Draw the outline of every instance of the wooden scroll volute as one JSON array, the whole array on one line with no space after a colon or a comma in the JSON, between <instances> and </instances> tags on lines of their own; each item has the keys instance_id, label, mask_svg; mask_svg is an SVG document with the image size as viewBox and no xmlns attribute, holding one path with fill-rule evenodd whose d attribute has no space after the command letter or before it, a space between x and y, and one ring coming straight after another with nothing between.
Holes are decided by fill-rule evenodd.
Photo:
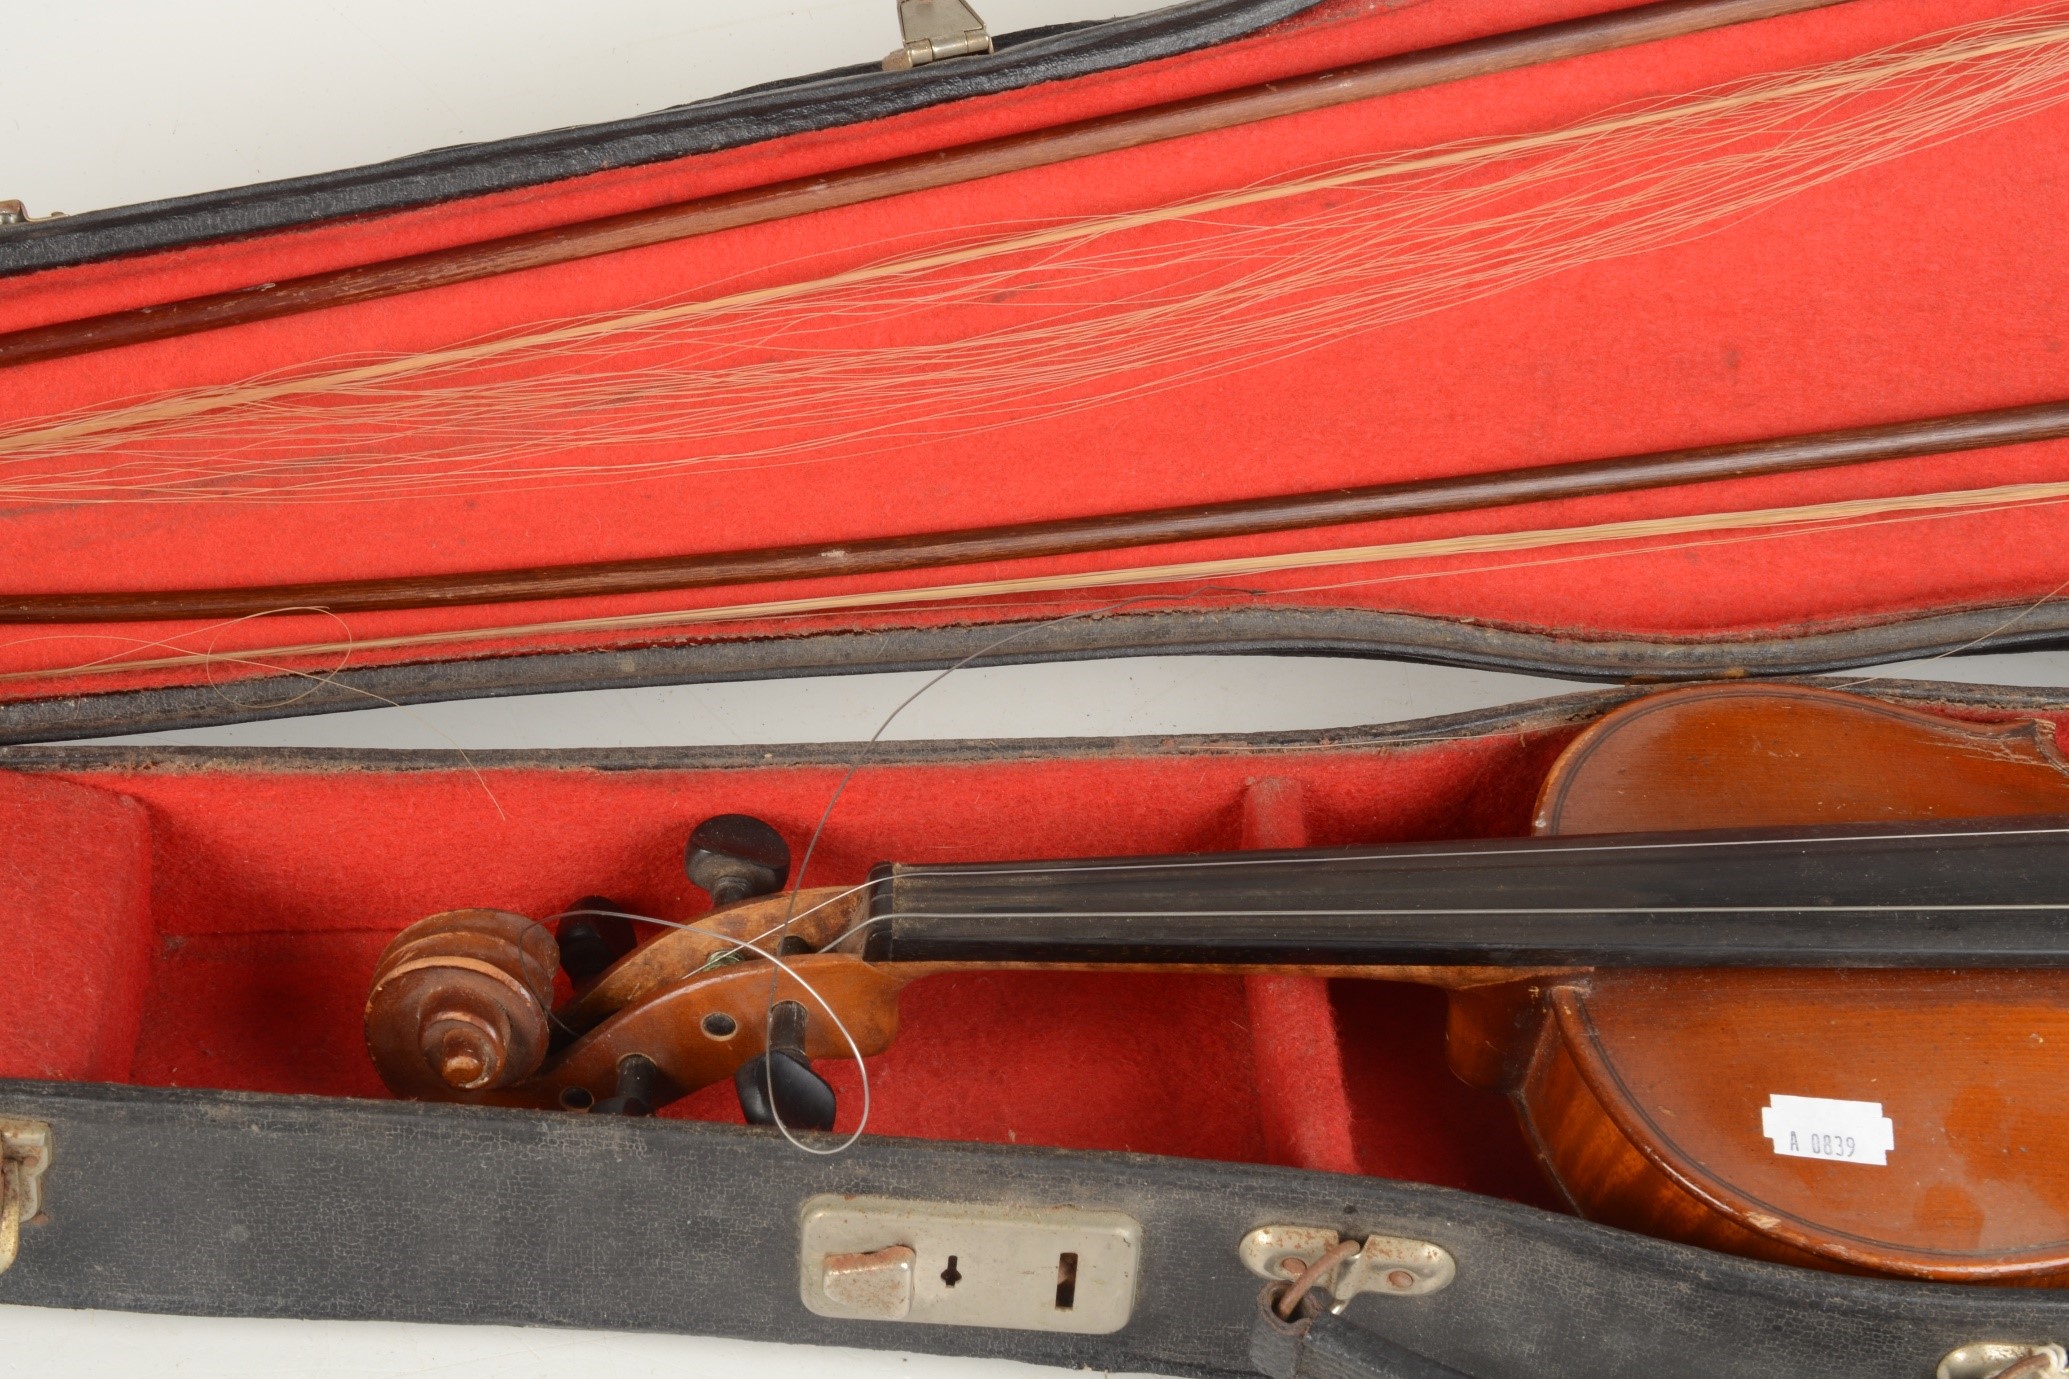
<instances>
[{"instance_id":1,"label":"wooden scroll volute","mask_svg":"<svg viewBox=\"0 0 2069 1379\"><path fill-rule=\"evenodd\" d=\"M432 915L404 929L382 953L368 997L365 1020L370 1057L385 1083L400 1096L439 1097L511 1086L533 1075L546 1055L550 1039L549 1016L559 961L554 935L524 916L496 910L470 909Z\"/></svg>"},{"instance_id":2,"label":"wooden scroll volute","mask_svg":"<svg viewBox=\"0 0 2069 1379\"><path fill-rule=\"evenodd\" d=\"M1612 972L1544 987L1530 1005L1542 1015L1507 1070L1540 1157L1582 1214L1610 1224L1752 1256L1835 1269L1957 1281L2069 1285L2069 972L1720 971ZM1563 756L1542 790L1536 823L1540 833L1587 833L2069 813L2069 781L2047 724L1976 725L1814 689L1748 686L1693 689L1643 700L1596 723ZM1762 1131L1762 1111L1776 1095L1878 1103L1893 1124L1894 1148L1883 1165L1782 1155ZM1485 995L1453 1015L1464 1070L1488 1080L1504 1071L1487 1051L1519 1026L1514 1011Z\"/></svg>"}]
</instances>

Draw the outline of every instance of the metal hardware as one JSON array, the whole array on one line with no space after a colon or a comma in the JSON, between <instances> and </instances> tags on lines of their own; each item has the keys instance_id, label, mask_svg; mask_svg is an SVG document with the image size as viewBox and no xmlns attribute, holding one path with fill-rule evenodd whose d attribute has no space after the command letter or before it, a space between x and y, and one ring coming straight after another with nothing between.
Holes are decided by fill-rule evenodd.
<instances>
[{"instance_id":1,"label":"metal hardware","mask_svg":"<svg viewBox=\"0 0 2069 1379\"><path fill-rule=\"evenodd\" d=\"M993 51L993 43L982 20L964 0L899 0L898 7L904 44L883 60L883 70L898 71L953 57L988 54Z\"/></svg>"},{"instance_id":2,"label":"metal hardware","mask_svg":"<svg viewBox=\"0 0 2069 1379\"><path fill-rule=\"evenodd\" d=\"M1432 1293L1446 1287L1456 1276L1456 1262L1447 1250L1433 1243L1409 1238L1377 1235L1367 1238L1361 1249L1320 1284L1333 1298L1332 1312L1342 1313L1351 1298L1363 1292L1405 1297ZM1340 1242L1339 1232L1326 1228L1273 1224L1252 1230L1239 1245L1239 1255L1246 1268L1260 1277L1281 1283L1303 1271Z\"/></svg>"},{"instance_id":3,"label":"metal hardware","mask_svg":"<svg viewBox=\"0 0 2069 1379\"><path fill-rule=\"evenodd\" d=\"M60 211L53 211L39 217L29 215L23 202L15 199L0 199L0 229L25 224L62 218L65 213Z\"/></svg>"},{"instance_id":4,"label":"metal hardware","mask_svg":"<svg viewBox=\"0 0 2069 1379\"><path fill-rule=\"evenodd\" d=\"M51 1131L46 1122L19 1119L0 1119L0 1273L12 1265L19 1251L21 1227L41 1211L41 1180L51 1158Z\"/></svg>"},{"instance_id":5,"label":"metal hardware","mask_svg":"<svg viewBox=\"0 0 2069 1379\"><path fill-rule=\"evenodd\" d=\"M2020 1371L2021 1379L2059 1379L2069 1372L2069 1354L2060 1343L1971 1342L1952 1351L1940 1360L1935 1379L1996 1379L2013 1366L2032 1357L2045 1355L2049 1361L2046 1367L2029 1367Z\"/></svg>"},{"instance_id":6,"label":"metal hardware","mask_svg":"<svg viewBox=\"0 0 2069 1379\"><path fill-rule=\"evenodd\" d=\"M853 1315L888 1320L902 1320L910 1310L913 1291L913 1264L917 1254L911 1247L900 1245L866 1254L828 1254L823 1261L822 1290L827 1300Z\"/></svg>"},{"instance_id":7,"label":"metal hardware","mask_svg":"<svg viewBox=\"0 0 2069 1379\"><path fill-rule=\"evenodd\" d=\"M1143 1231L1136 1220L1121 1213L1064 1207L937 1203L827 1195L805 1201L801 1216L800 1289L808 1310L826 1317L1108 1335L1126 1325L1132 1313Z\"/></svg>"}]
</instances>

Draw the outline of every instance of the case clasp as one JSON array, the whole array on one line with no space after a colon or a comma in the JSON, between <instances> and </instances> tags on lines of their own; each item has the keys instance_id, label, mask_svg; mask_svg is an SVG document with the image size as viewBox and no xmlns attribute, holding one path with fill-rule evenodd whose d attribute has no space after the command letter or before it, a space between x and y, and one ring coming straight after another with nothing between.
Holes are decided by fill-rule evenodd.
<instances>
[{"instance_id":1,"label":"case clasp","mask_svg":"<svg viewBox=\"0 0 2069 1379\"><path fill-rule=\"evenodd\" d=\"M18 1254L22 1225L41 1210L41 1179L50 1162L51 1134L48 1123L24 1119L0 1118L0 1273L10 1267Z\"/></svg>"},{"instance_id":2,"label":"case clasp","mask_svg":"<svg viewBox=\"0 0 2069 1379\"><path fill-rule=\"evenodd\" d=\"M1936 1371L1936 1379L2001 1379L2016 1372L2017 1379L2058 1379L2069 1371L2069 1356L2061 1345L2052 1343L2000 1342L1973 1342L1956 1349L1941 1359Z\"/></svg>"},{"instance_id":3,"label":"case clasp","mask_svg":"<svg viewBox=\"0 0 2069 1379\"><path fill-rule=\"evenodd\" d=\"M1340 1313L1359 1292L1410 1297L1434 1292L1446 1287L1457 1275L1454 1257L1440 1245L1411 1238L1373 1235L1317 1284L1332 1296L1332 1311ZM1244 1265L1255 1275L1281 1284L1303 1273L1340 1244L1340 1233L1327 1228L1284 1225L1258 1227L1245 1236L1238 1250Z\"/></svg>"}]
</instances>

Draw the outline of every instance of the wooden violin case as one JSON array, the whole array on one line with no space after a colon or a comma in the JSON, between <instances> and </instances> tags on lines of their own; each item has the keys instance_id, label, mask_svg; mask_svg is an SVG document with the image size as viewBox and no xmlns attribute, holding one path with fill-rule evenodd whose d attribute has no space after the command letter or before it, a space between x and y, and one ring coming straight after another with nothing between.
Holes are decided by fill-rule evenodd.
<instances>
[{"instance_id":1,"label":"wooden violin case","mask_svg":"<svg viewBox=\"0 0 2069 1379\"><path fill-rule=\"evenodd\" d=\"M1473 1055L1468 1025L1431 986L1316 976L973 970L916 981L872 1070L870 1133L840 1155L811 1156L742 1119L727 1083L641 1119L395 1100L369 1062L361 1020L380 953L413 920L471 906L546 917L591 894L681 922L708 905L681 867L686 833L709 815L752 813L801 846L848 775L804 884L859 883L873 866L1504 838L1532 832L1555 761L1607 714L1662 686L1800 682L1909 658L2054 645L2065 636L2060 428L1669 487L1640 485L1033 553L979 544L928 563L844 564L896 540L1564 465L2049 405L2069 396L2069 114L2047 29L2069 17L2001 0L1865 0L1746 13L1615 43L1454 46L1622 12L1612 0L1202 0L1138 18L1002 38L994 54L796 82L628 121L0 232L0 973L0 1143L40 1173L0 1302L167 1312L647 1329L915 1350L1181 1375L1315 1372L1318 1339L1262 1326L1243 1236L1271 1224L1436 1243L1457 1265L1441 1290L1350 1302L1364 1373L1565 1376L1927 1375L1964 1345L2069 1341L2060 1279L1891 1277L1776 1236L1757 1249L1718 1226L1670 1240L1562 1196L1511 1104L1519 1071ZM465 753L92 745L95 736L473 696L1203 650L1384 656L1553 674L1604 686L1515 707L1340 731L1187 738ZM799 1303L799 1210L823 1194L1125 1212L1144 1232L1132 1318L1110 1335L834 1320ZM1878 676L1851 691L2054 781L2069 690L1994 690ZM1650 1043L1604 1052L1564 1007L1570 1055L1524 1091L1585 1120L1589 1049L1645 1074ZM1854 740L1855 759L1774 752L1752 798L1812 800L1879 750ZM1577 1125L1566 1167L1643 1176L1602 1124ZM1829 100L1871 57L1979 45L1958 69L1921 61ZM2027 1209L1941 1195L1917 1239ZM1210 304L1264 262L1313 270L1218 314ZM678 578L685 560L775 550L753 578ZM1662 1073L1633 1103L1704 1116L1707 1093ZM1699 1000L1652 1012L1664 1049L1706 1039ZM1873 1213L1871 1167L1817 1164L1854 1212ZM1177 110L1154 135L1101 143L1118 120ZM1222 119L1228 93L1306 101ZM1300 197L1241 201L1253 189L1335 177ZM824 1065L854 1126L855 1068ZM1814 1039L1801 1056L1835 1078L1840 1045ZM1057 233L987 259L970 247Z\"/></svg>"}]
</instances>

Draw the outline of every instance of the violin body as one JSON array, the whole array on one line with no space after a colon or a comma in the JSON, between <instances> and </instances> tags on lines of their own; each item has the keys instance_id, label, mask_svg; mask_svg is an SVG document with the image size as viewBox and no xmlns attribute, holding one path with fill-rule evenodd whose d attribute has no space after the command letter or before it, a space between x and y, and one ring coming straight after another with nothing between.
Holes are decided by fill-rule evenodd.
<instances>
[{"instance_id":1,"label":"violin body","mask_svg":"<svg viewBox=\"0 0 2069 1379\"><path fill-rule=\"evenodd\" d=\"M1941 1280L2062 1286L2069 1274L2069 975L2050 971L1613 971L1541 986L1521 1000L1509 992L1454 996L1453 1066L1470 1080L1512 1091L1536 1153L1575 1209L1594 1220L1744 1255L1822 1267ZM1813 689L1744 686L1674 691L1607 715L1565 751L1543 787L1534 823L1539 834L1867 823L2069 811L2069 776L2044 722L1988 727ZM1880 1103L1895 1138L1885 1164L1784 1155L1762 1133L1762 1110L1775 1095Z\"/></svg>"},{"instance_id":2,"label":"violin body","mask_svg":"<svg viewBox=\"0 0 2069 1379\"><path fill-rule=\"evenodd\" d=\"M370 1051L389 1088L406 1096L566 1110L657 1104L733 1076L747 1106L765 1067L879 1053L895 1038L903 985L935 972L987 966L1310 973L1425 983L1451 992L1449 1060L1462 1079L1512 1096L1539 1160L1576 1212L1601 1222L1744 1255L1831 1269L1937 1280L2069 1284L2069 1110L2059 1093L2069 1036L2069 911L2053 879L2069 873L2069 776L2045 724L1977 725L1827 690L1737 684L1671 691L1626 704L1585 731L1553 764L1536 805L1536 839L1171 858L880 867L867 884L743 898L629 952L550 1012L529 920L482 910L433 916L399 935L379 968L366 1014ZM519 1059L479 1031L546 1029L560 1029L551 1053ZM1852 1119L1837 1131L1801 1120L1804 1101ZM489 990L511 993L509 1011L477 1008Z\"/></svg>"}]
</instances>

